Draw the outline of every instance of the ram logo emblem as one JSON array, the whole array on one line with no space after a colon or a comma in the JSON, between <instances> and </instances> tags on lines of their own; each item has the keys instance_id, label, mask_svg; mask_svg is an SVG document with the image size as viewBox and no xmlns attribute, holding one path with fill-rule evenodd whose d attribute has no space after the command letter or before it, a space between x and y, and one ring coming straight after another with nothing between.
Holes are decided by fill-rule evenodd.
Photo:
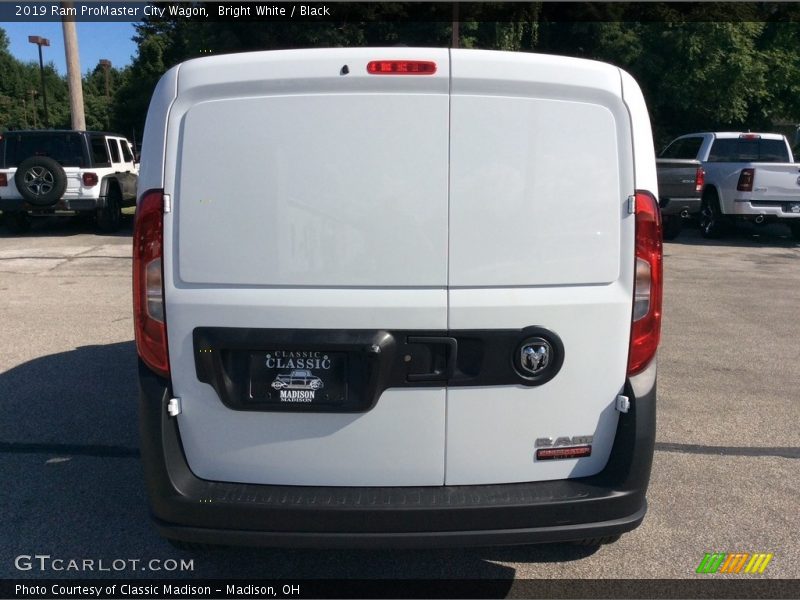
<instances>
[{"instance_id":1,"label":"ram logo emblem","mask_svg":"<svg viewBox=\"0 0 800 600\"><path fill-rule=\"evenodd\" d=\"M538 338L523 345L520 349L520 365L526 372L532 375L538 375L547 368L551 361L553 351L551 346L545 339Z\"/></svg>"}]
</instances>

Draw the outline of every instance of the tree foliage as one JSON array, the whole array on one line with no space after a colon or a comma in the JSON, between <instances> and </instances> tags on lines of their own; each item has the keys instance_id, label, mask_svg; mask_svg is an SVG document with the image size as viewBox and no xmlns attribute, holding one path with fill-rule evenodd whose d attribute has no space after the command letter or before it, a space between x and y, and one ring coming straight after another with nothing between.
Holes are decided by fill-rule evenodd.
<instances>
[{"instance_id":1,"label":"tree foliage","mask_svg":"<svg viewBox=\"0 0 800 600\"><path fill-rule=\"evenodd\" d=\"M608 62L627 70L639 81L648 103L658 147L679 134L697 130L734 129L771 129L800 121L800 9L796 4L643 3L505 3L501 20L494 4L446 5L408 2L387 4L365 3L356 6L342 22L284 22L181 20L148 19L136 26L137 54L129 68L111 71L111 95L106 98L103 71L97 67L83 77L88 128L110 128L141 139L148 104L157 81L167 69L185 60L214 54L292 48L399 45L445 47L451 44L451 21L458 18L461 47L558 54ZM9 53L6 36L0 29L0 128L32 126L31 90L38 94L38 64L17 62ZM51 66L46 67L46 79L52 126L68 126L67 85ZM41 99L36 99L37 125L42 126Z\"/></svg>"},{"instance_id":2,"label":"tree foliage","mask_svg":"<svg viewBox=\"0 0 800 600\"><path fill-rule=\"evenodd\" d=\"M4 30L0 29L0 96L0 128L5 129L44 126L45 120L44 104L41 94L41 77L38 62L21 63L10 54L8 39ZM47 96L49 120L51 126L63 126L64 119L69 120L69 113L62 103L68 96L66 80L60 77L51 64L44 67L44 83Z\"/></svg>"},{"instance_id":3,"label":"tree foliage","mask_svg":"<svg viewBox=\"0 0 800 600\"><path fill-rule=\"evenodd\" d=\"M23 62L13 57L8 50L8 40L5 31L0 27L0 124L0 130L39 128L45 127L45 115L43 99L41 93L41 72L37 61ZM83 79L84 105L87 129L114 129L116 124L114 117L114 91L125 79L126 72L113 68L109 70L109 97L105 93L105 76L102 67L98 66L92 71L87 72ZM44 64L44 75L50 128L71 128L71 120L67 79L58 74L52 63Z\"/></svg>"}]
</instances>

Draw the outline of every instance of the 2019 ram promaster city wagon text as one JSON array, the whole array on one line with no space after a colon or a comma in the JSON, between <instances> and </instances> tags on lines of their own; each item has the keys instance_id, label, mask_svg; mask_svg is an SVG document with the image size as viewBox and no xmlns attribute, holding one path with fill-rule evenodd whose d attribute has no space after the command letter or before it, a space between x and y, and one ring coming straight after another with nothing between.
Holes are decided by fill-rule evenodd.
<instances>
[{"instance_id":1,"label":"2019 ram promaster city wagon text","mask_svg":"<svg viewBox=\"0 0 800 600\"><path fill-rule=\"evenodd\" d=\"M453 49L363 48L237 54L190 61L167 71L154 92L145 130L134 241L135 324L140 364L142 453L153 516L161 533L172 541L278 545L375 545L500 544L574 540L609 541L640 524L644 516L655 433L656 363L661 314L661 235L651 130L641 91L630 75L610 65L560 57Z\"/></svg>"}]
</instances>

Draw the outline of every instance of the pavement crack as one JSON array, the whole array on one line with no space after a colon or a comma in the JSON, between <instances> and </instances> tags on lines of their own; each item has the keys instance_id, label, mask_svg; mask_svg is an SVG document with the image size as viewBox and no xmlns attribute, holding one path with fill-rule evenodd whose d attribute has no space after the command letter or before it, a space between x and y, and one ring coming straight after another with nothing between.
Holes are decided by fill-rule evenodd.
<instances>
[{"instance_id":1,"label":"pavement crack","mask_svg":"<svg viewBox=\"0 0 800 600\"><path fill-rule=\"evenodd\" d=\"M655 451L694 454L703 454L729 456L774 456L786 458L800 459L800 447L745 447L723 446L713 446L693 444L684 444L660 442L656 442L655 447Z\"/></svg>"}]
</instances>

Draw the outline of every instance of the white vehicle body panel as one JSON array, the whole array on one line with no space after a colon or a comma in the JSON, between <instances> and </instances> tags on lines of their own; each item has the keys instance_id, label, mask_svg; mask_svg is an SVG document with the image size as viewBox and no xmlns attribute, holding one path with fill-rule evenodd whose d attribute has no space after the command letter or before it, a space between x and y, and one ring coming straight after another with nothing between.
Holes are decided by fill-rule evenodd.
<instances>
[{"instance_id":1,"label":"white vehicle body panel","mask_svg":"<svg viewBox=\"0 0 800 600\"><path fill-rule=\"evenodd\" d=\"M440 72L426 80L367 77L365 67L374 50L277 52L221 57L218 69L208 69L202 60L182 65L178 78L178 99L171 108L169 140L187 139L189 144L166 146L166 157L164 192L173 195L175 210L165 217L165 256L165 290L174 391L184 399L179 425L188 463L198 477L215 480L294 485L442 485L444 474L445 389L387 390L372 410L362 414L306 414L232 411L221 404L214 389L196 380L191 335L196 326L268 328L361 328L446 329L446 233L447 153L448 59L447 50L425 51L424 58L438 62ZM232 134L243 144L234 156L218 150L234 142ZM412 57L421 50L394 49L388 55ZM347 63L353 77L342 85L340 69ZM218 120L234 125L230 132L214 127ZM375 212L379 208L393 216L389 220ZM395 142L379 153L387 138ZM242 175L209 177L208 173Z\"/></svg>"},{"instance_id":2,"label":"white vehicle body panel","mask_svg":"<svg viewBox=\"0 0 800 600\"><path fill-rule=\"evenodd\" d=\"M164 161L140 172L140 191L162 187L172 200L172 210L164 215L164 282L172 386L183 407L177 421L187 462L197 477L211 480L271 484L337 486L401 486L507 483L584 476L599 472L607 462L618 418L614 405L625 384L633 282L634 219L627 200L639 188L658 194L649 120L639 87L628 75L609 65L558 57L440 49L370 48L256 53L193 60L167 73L156 90L144 139L145 149L162 153ZM312 329L520 329L534 324L558 333L566 349L562 372L544 386L437 387L386 389L370 411L355 414L236 411L223 405L214 389L195 376L192 331L197 327ZM535 438L594 435L592 456L579 459L534 461ZM406 77L367 75L366 62L376 59L435 60L436 75Z\"/></svg>"},{"instance_id":3,"label":"white vehicle body panel","mask_svg":"<svg viewBox=\"0 0 800 600\"><path fill-rule=\"evenodd\" d=\"M290 95L212 101L195 104L182 117L184 142L178 157L175 193L179 198L179 278L184 283L237 285L442 287L446 282L447 206L440 200L447 195L447 123L448 97L446 93L392 94L388 92ZM217 154L205 146L213 139L212 147L236 148L235 152ZM202 177L203 172L225 174L217 177ZM237 244L229 244L232 232L236 232Z\"/></svg>"},{"instance_id":4,"label":"white vehicle body panel","mask_svg":"<svg viewBox=\"0 0 800 600\"><path fill-rule=\"evenodd\" d=\"M627 199L634 191L630 117L622 100L620 70L606 65L568 59L520 54L509 56L492 52L452 51L449 328L454 329L514 329L538 324L558 333L565 346L565 363L555 380L538 387L517 386L448 388L446 483L452 485L531 481L589 475L600 471L608 460L618 415L612 407L625 382L632 293L631 251L621 253L621 247L632 248L634 219L627 211ZM533 442L536 438L594 435L591 457L558 461L533 461Z\"/></svg>"}]
</instances>

